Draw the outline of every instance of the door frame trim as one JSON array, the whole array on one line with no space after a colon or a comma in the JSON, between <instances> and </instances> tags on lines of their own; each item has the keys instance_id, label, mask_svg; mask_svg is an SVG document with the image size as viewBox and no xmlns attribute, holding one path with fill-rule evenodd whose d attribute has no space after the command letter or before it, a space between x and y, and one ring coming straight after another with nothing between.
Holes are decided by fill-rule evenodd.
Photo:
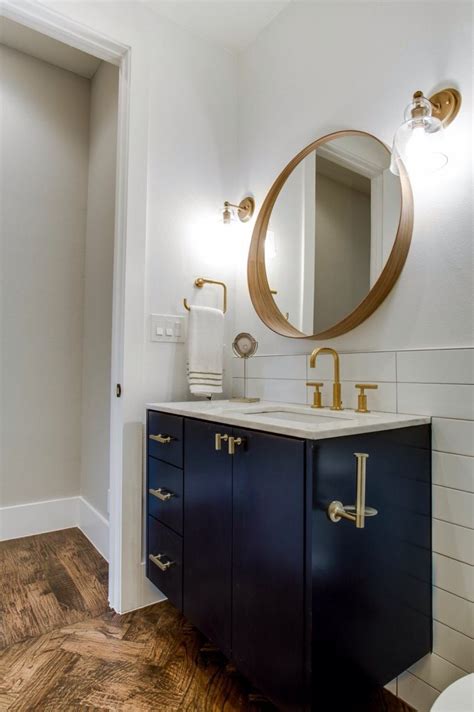
<instances>
[{"instance_id":1,"label":"door frame trim","mask_svg":"<svg viewBox=\"0 0 474 712\"><path fill-rule=\"evenodd\" d=\"M130 89L131 48L32 0L1 0L0 15L61 42L119 67L117 143L113 283L112 333L110 396L110 455L109 484L110 490L109 511L109 600L111 607L120 612L122 600L122 557L123 539L122 535L123 485L123 427L124 423L123 400L115 396L115 384L123 384L125 331L125 278L127 231Z\"/></svg>"}]
</instances>

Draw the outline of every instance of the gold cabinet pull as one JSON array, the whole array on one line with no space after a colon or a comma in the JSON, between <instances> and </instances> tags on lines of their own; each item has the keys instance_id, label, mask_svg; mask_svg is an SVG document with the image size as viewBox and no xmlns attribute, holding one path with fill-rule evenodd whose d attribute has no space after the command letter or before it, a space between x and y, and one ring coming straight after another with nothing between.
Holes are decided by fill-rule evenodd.
<instances>
[{"instance_id":1,"label":"gold cabinet pull","mask_svg":"<svg viewBox=\"0 0 474 712\"><path fill-rule=\"evenodd\" d=\"M174 439L170 436L168 436L160 434L155 435L150 433L149 438L149 439L160 443L161 444L168 444Z\"/></svg>"},{"instance_id":2,"label":"gold cabinet pull","mask_svg":"<svg viewBox=\"0 0 474 712\"><path fill-rule=\"evenodd\" d=\"M367 396L365 393L365 389L370 389L374 390L378 389L378 385L374 384L356 384L355 388L360 390L358 397L358 406L355 412L364 413L368 413L370 412L367 406Z\"/></svg>"},{"instance_id":3,"label":"gold cabinet pull","mask_svg":"<svg viewBox=\"0 0 474 712\"><path fill-rule=\"evenodd\" d=\"M162 501L167 501L176 495L174 493L169 491L162 488L155 489L151 488L149 488L149 494L150 494L158 499Z\"/></svg>"},{"instance_id":4,"label":"gold cabinet pull","mask_svg":"<svg viewBox=\"0 0 474 712\"><path fill-rule=\"evenodd\" d=\"M164 554L159 554L155 555L149 554L149 560L158 567L161 571L165 572L175 564L175 562L171 560ZM164 556L166 560L162 561Z\"/></svg>"},{"instance_id":5,"label":"gold cabinet pull","mask_svg":"<svg viewBox=\"0 0 474 712\"><path fill-rule=\"evenodd\" d=\"M222 441L227 441L229 438L228 434L215 433L215 450L217 451L221 451L222 449Z\"/></svg>"},{"instance_id":6,"label":"gold cabinet pull","mask_svg":"<svg viewBox=\"0 0 474 712\"><path fill-rule=\"evenodd\" d=\"M343 518L355 524L356 528L365 528L365 518L377 515L378 513L376 509L365 506L366 484L366 462L369 455L366 453L354 453L357 462L356 477L356 505L343 505L342 502L335 500L330 503L327 511L329 518L332 522L337 523Z\"/></svg>"},{"instance_id":7,"label":"gold cabinet pull","mask_svg":"<svg viewBox=\"0 0 474 712\"><path fill-rule=\"evenodd\" d=\"M238 437L236 438L235 439L232 435L228 440L228 454L230 455L234 455L235 453L235 446L239 446L245 443L245 438Z\"/></svg>"}]
</instances>

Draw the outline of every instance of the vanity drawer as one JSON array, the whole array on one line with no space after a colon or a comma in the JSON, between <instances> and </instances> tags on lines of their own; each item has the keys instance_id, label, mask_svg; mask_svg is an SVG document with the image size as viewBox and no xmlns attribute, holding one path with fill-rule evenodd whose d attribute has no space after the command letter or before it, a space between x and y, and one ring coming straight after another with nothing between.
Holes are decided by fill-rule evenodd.
<instances>
[{"instance_id":1,"label":"vanity drawer","mask_svg":"<svg viewBox=\"0 0 474 712\"><path fill-rule=\"evenodd\" d=\"M159 522L152 517L148 515L147 556L147 576L178 609L182 611L182 538L163 524Z\"/></svg>"},{"instance_id":2,"label":"vanity drawer","mask_svg":"<svg viewBox=\"0 0 474 712\"><path fill-rule=\"evenodd\" d=\"M148 513L182 535L183 507L183 470L160 460L148 457Z\"/></svg>"},{"instance_id":3,"label":"vanity drawer","mask_svg":"<svg viewBox=\"0 0 474 712\"><path fill-rule=\"evenodd\" d=\"M178 467L183 467L183 418L179 416L170 415L153 411L149 411L147 429L148 453L151 456L162 460Z\"/></svg>"}]
</instances>

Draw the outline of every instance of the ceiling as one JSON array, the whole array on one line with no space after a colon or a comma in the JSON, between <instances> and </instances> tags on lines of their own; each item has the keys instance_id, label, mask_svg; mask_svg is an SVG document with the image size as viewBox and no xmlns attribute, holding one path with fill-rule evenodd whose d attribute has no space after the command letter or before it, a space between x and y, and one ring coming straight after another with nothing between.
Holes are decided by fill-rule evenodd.
<instances>
[{"instance_id":1,"label":"ceiling","mask_svg":"<svg viewBox=\"0 0 474 712\"><path fill-rule=\"evenodd\" d=\"M238 53L246 49L256 38L260 33L292 0L201 0L145 0L147 5L158 13L165 16L177 24L189 29L195 34L234 53Z\"/></svg>"},{"instance_id":2,"label":"ceiling","mask_svg":"<svg viewBox=\"0 0 474 712\"><path fill-rule=\"evenodd\" d=\"M100 59L76 49L4 17L0 17L0 43L41 60L85 77L90 78L94 75L101 61Z\"/></svg>"}]
</instances>

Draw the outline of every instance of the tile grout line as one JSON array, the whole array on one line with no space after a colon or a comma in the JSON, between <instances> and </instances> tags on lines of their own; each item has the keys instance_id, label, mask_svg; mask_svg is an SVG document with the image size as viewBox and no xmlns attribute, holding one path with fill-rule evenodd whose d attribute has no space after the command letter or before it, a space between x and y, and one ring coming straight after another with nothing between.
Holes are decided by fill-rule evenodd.
<instances>
[{"instance_id":1,"label":"tile grout line","mask_svg":"<svg viewBox=\"0 0 474 712\"><path fill-rule=\"evenodd\" d=\"M444 623L446 622L441 621L436 618L433 618L434 622L435 621L440 625L442 625L447 628L463 636L469 640L474 640L474 637L464 632L452 627L451 625ZM434 653L438 655L440 654L438 653ZM440 657L444 657L442 656L440 655ZM458 667L460 667L459 664Z\"/></svg>"}]
</instances>

